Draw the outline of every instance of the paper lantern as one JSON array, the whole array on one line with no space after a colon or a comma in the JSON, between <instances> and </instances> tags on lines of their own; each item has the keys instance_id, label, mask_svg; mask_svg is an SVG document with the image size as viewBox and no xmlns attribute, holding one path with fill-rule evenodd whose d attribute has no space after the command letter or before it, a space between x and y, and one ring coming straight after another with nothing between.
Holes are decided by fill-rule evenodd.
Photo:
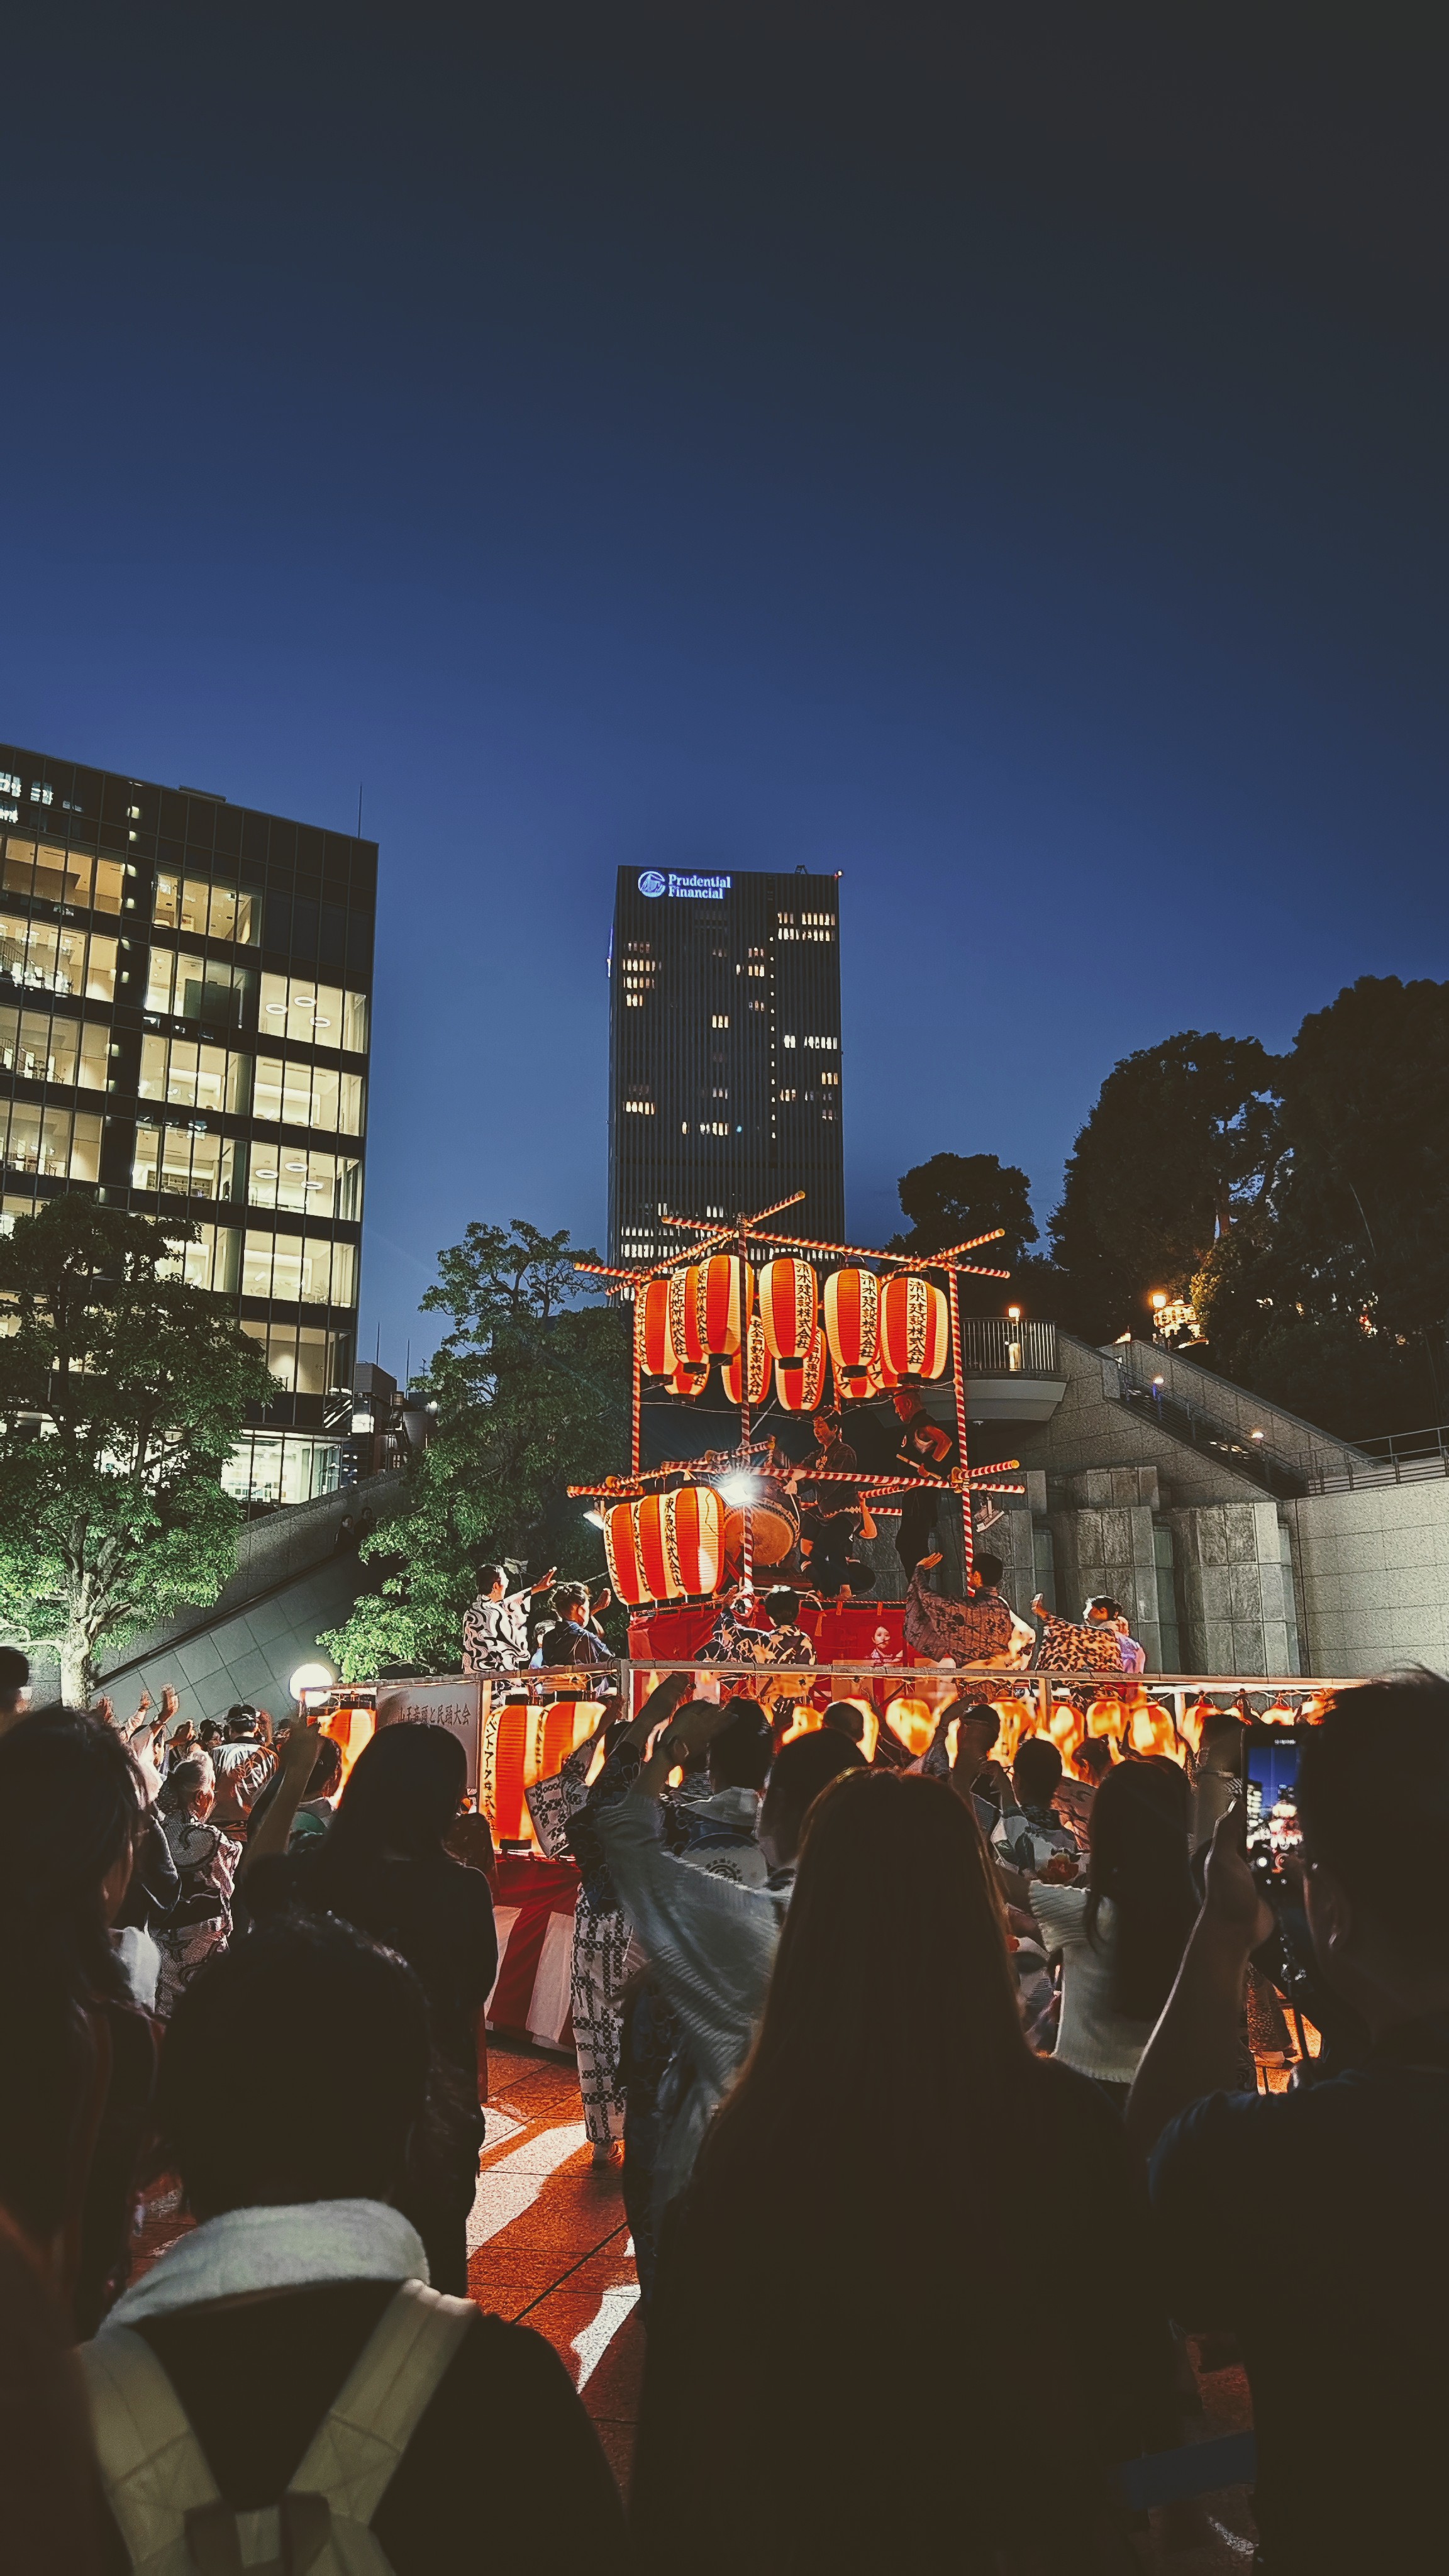
<instances>
[{"instance_id":1,"label":"paper lantern","mask_svg":"<svg viewBox=\"0 0 1449 2576\"><path fill-rule=\"evenodd\" d=\"M818 1284L811 1264L791 1257L773 1260L760 1271L758 1284L759 1306L767 1347L779 1370L793 1374L802 1369L818 1338Z\"/></svg>"},{"instance_id":2,"label":"paper lantern","mask_svg":"<svg viewBox=\"0 0 1449 2576\"><path fill-rule=\"evenodd\" d=\"M823 1390L826 1360L826 1344L823 1334L817 1333L803 1361L796 1366L777 1359L775 1374L775 1388L777 1399L785 1411L798 1414L812 1414L819 1408Z\"/></svg>"},{"instance_id":3,"label":"paper lantern","mask_svg":"<svg viewBox=\"0 0 1449 2576\"><path fill-rule=\"evenodd\" d=\"M618 1598L629 1608L665 1601L709 1596L717 1587L723 1556L723 1517L719 1496L711 1486L688 1486L673 1494L648 1496L636 1502L616 1505L605 1516L604 1540L611 1584Z\"/></svg>"},{"instance_id":4,"label":"paper lantern","mask_svg":"<svg viewBox=\"0 0 1449 2576\"><path fill-rule=\"evenodd\" d=\"M677 1396L693 1400L703 1393L708 1382L709 1366L706 1362L696 1366L686 1363L681 1364L676 1367L669 1380L670 1391Z\"/></svg>"},{"instance_id":5,"label":"paper lantern","mask_svg":"<svg viewBox=\"0 0 1449 2576\"><path fill-rule=\"evenodd\" d=\"M664 1498L667 1506L666 1534L671 1553L671 1568L677 1578L679 1594L686 1598L701 1598L715 1593L723 1559L723 1514L719 1494L712 1486L687 1486Z\"/></svg>"},{"instance_id":6,"label":"paper lantern","mask_svg":"<svg viewBox=\"0 0 1449 2576\"><path fill-rule=\"evenodd\" d=\"M902 1384L913 1384L941 1376L949 1355L949 1315L945 1292L917 1274L903 1273L886 1280L880 1298L879 1351L888 1368Z\"/></svg>"},{"instance_id":7,"label":"paper lantern","mask_svg":"<svg viewBox=\"0 0 1449 2576\"><path fill-rule=\"evenodd\" d=\"M822 1303L824 1324L839 1392L850 1399L862 1399L872 1393L872 1378L878 1349L880 1289L875 1274L853 1266L831 1273L825 1284Z\"/></svg>"},{"instance_id":8,"label":"paper lantern","mask_svg":"<svg viewBox=\"0 0 1449 2576\"><path fill-rule=\"evenodd\" d=\"M627 1502L614 1505L605 1512L603 1537L611 1587L618 1599L626 1605L635 1605L650 1597L647 1591L639 1551L636 1505Z\"/></svg>"},{"instance_id":9,"label":"paper lantern","mask_svg":"<svg viewBox=\"0 0 1449 2576\"><path fill-rule=\"evenodd\" d=\"M739 1350L753 1312L754 1278L750 1265L737 1255L716 1254L692 1272L696 1280L696 1316L698 1336L704 1352L711 1359L727 1360Z\"/></svg>"},{"instance_id":10,"label":"paper lantern","mask_svg":"<svg viewBox=\"0 0 1449 2576\"><path fill-rule=\"evenodd\" d=\"M682 1590L675 1553L671 1543L670 1512L672 1497L652 1494L634 1505L639 1558L645 1598L656 1602L678 1598Z\"/></svg>"},{"instance_id":11,"label":"paper lantern","mask_svg":"<svg viewBox=\"0 0 1449 2576\"><path fill-rule=\"evenodd\" d=\"M669 1314L671 1281L666 1278L650 1278L635 1297L635 1339L642 1374L658 1377L671 1375L677 1363L670 1331Z\"/></svg>"},{"instance_id":12,"label":"paper lantern","mask_svg":"<svg viewBox=\"0 0 1449 2576\"><path fill-rule=\"evenodd\" d=\"M769 1358L761 1318L754 1314L749 1322L743 1347L724 1363L722 1377L725 1394L729 1403L738 1406L747 1401L752 1408L762 1403L769 1377Z\"/></svg>"},{"instance_id":13,"label":"paper lantern","mask_svg":"<svg viewBox=\"0 0 1449 2576\"><path fill-rule=\"evenodd\" d=\"M669 1331L676 1367L708 1365L709 1354L701 1335L699 1310L700 1267L693 1263L674 1271L669 1280Z\"/></svg>"}]
</instances>

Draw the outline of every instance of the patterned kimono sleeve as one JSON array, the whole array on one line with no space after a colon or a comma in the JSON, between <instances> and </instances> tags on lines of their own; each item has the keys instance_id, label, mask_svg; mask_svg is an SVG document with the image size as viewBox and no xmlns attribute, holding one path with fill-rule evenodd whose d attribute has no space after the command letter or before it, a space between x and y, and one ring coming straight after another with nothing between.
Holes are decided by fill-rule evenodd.
<instances>
[{"instance_id":1,"label":"patterned kimono sleeve","mask_svg":"<svg viewBox=\"0 0 1449 2576\"><path fill-rule=\"evenodd\" d=\"M572 1857L566 1831L570 1820L584 1807L587 1795L587 1775L595 1749L592 1738L566 1758L558 1774L525 1788L525 1798L542 1853L551 1860L564 1860Z\"/></svg>"}]
</instances>

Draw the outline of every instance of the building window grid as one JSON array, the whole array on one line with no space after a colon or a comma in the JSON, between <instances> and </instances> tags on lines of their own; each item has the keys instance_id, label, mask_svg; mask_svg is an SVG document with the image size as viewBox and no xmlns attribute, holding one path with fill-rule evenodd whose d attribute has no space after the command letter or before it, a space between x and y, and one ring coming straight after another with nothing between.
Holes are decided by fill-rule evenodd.
<instances>
[{"instance_id":1,"label":"building window grid","mask_svg":"<svg viewBox=\"0 0 1449 2576\"><path fill-rule=\"evenodd\" d=\"M234 962L237 948L256 950L262 904L206 853L170 872L177 946L167 936L165 896L140 846L147 835L127 829L127 858L41 841L30 835L0 837L0 1066L15 1082L116 1091L114 1010L118 1001L146 1002L155 1013L153 960L164 960L165 1004L201 997L231 1027L245 1016L257 975ZM319 1327L297 1321L299 1305L328 1314L327 1348L350 1353L357 1284L357 1242L334 1236L264 1234L237 1226L202 1225L199 1243L178 1246L175 1272L234 1301L265 1284L275 1317L268 1330L305 1352ZM299 1096L296 1037L302 1036L308 1068L308 1116L325 1135L362 1134L363 1074L312 1064L310 1056L337 1048L365 1058L369 1004L358 984L332 985L310 969L279 980L285 1015L285 1054L289 1112ZM29 1192L4 1197L6 1227L36 1204L35 1191L47 1182L95 1184L100 1176L104 1121L88 1111L0 1100L1 1149L30 1181ZM244 1042L228 1051L191 1036L177 1039L159 1083L152 1049L148 1085L181 1111L229 1100L237 1117L246 1116L245 1083L257 1062ZM227 1155L234 1181L242 1139L218 1135L204 1116L148 1122L152 1167L178 1184L183 1150L189 1198L225 1190ZM117 782L87 772L58 806L93 843L116 811ZM227 808L232 833L280 831L284 841L306 835L321 851L322 835ZM39 997L102 1004L102 1018L46 1010ZM347 884L341 887L342 946L354 954ZM137 937L128 944L116 915L138 910ZM285 860L271 874L297 890L302 874ZM328 997L341 1008L336 1037L322 1029ZM359 909L363 956L370 945L371 905ZM141 1080L131 1055L122 1087L139 1095ZM316 1444L298 1432L290 1443L304 1463ZM330 1173L308 1147L305 1178ZM152 790L152 804L185 806L172 791ZM186 996L183 956L201 993ZM124 807L128 826L143 822L134 800ZM360 1149L356 1158L330 1158L360 1174ZM53 805L56 793L49 787L31 803Z\"/></svg>"}]
</instances>

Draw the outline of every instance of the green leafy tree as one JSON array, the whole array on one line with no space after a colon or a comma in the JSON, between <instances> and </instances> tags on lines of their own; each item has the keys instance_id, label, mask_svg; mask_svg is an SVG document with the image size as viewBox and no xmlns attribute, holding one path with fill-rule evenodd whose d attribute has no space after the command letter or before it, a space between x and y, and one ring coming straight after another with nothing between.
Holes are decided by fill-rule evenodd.
<instances>
[{"instance_id":1,"label":"green leafy tree","mask_svg":"<svg viewBox=\"0 0 1449 2576\"><path fill-rule=\"evenodd\" d=\"M0 1615L14 1630L58 1645L64 1697L78 1703L88 1692L97 1650L186 1606L212 1602L235 1567L238 1507L221 1489L220 1470L252 1403L266 1402L277 1389L255 1344L221 1313L212 1296L164 1274L196 1227L131 1216L74 1195L49 1202L0 1241Z\"/></svg>"},{"instance_id":2,"label":"green leafy tree","mask_svg":"<svg viewBox=\"0 0 1449 2576\"><path fill-rule=\"evenodd\" d=\"M1271 1189L1239 1239L1217 1243L1194 1280L1193 1297L1217 1369L1352 1439L1442 1421L1449 1398L1449 983L1364 977L1304 1022L1282 1066L1277 1165Z\"/></svg>"},{"instance_id":3,"label":"green leafy tree","mask_svg":"<svg viewBox=\"0 0 1449 2576\"><path fill-rule=\"evenodd\" d=\"M1184 1293L1218 1241L1267 1198L1283 1150L1278 1121L1280 1066L1257 1041L1188 1031L1128 1056L1109 1073L1067 1166L1063 1201L1050 1222L1054 1258L1062 1289L1061 1321L1096 1342L1145 1325L1151 1292Z\"/></svg>"},{"instance_id":4,"label":"green leafy tree","mask_svg":"<svg viewBox=\"0 0 1449 2576\"><path fill-rule=\"evenodd\" d=\"M629 1449L630 1311L604 1302L596 1283L579 1277L573 1262L598 1256L570 1248L567 1230L550 1236L517 1219L510 1230L474 1223L461 1244L440 1254L440 1276L422 1306L450 1317L450 1328L418 1390L436 1407L436 1430L413 1468L402 1508L364 1543L363 1555L386 1565L379 1592L360 1602L345 1625L319 1640L350 1681L367 1677L382 1664L416 1663L437 1671L457 1669L462 1621L483 1561L508 1558L570 1574L598 1573L602 1543L564 1488L617 1472Z\"/></svg>"},{"instance_id":5,"label":"green leafy tree","mask_svg":"<svg viewBox=\"0 0 1449 2576\"><path fill-rule=\"evenodd\" d=\"M942 1151L906 1173L898 1184L900 1202L911 1231L894 1237L888 1249L925 1256L1001 1226L1005 1230L1002 1243L982 1248L980 1262L1016 1272L1027 1244L1037 1241L1038 1230L1031 1213L1029 1177L1018 1167L1003 1165L996 1154L961 1155ZM1012 1291L1005 1282L961 1278L959 1285L962 1308L967 1313L995 1312Z\"/></svg>"}]
</instances>

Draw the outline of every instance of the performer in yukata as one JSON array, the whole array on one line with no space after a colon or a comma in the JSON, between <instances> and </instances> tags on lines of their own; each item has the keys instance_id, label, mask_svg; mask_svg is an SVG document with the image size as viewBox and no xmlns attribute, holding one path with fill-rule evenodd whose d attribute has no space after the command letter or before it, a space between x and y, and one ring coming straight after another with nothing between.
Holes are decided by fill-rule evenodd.
<instances>
[{"instance_id":1,"label":"performer in yukata","mask_svg":"<svg viewBox=\"0 0 1449 2576\"><path fill-rule=\"evenodd\" d=\"M549 1859L575 1859L582 1880L574 1918L571 1966L571 2008L584 2123L596 2164L608 2163L623 2133L624 2099L620 2070L620 2043L626 1985L644 1956L632 1942L631 1928L616 1896L590 1812L604 1801L624 1795L639 1768L639 1748L617 1745L617 1737L628 1730L612 1711L551 1777L526 1788L525 1795L541 1850ZM606 1759L598 1779L590 1789L588 1778L603 1737Z\"/></svg>"},{"instance_id":2,"label":"performer in yukata","mask_svg":"<svg viewBox=\"0 0 1449 2576\"><path fill-rule=\"evenodd\" d=\"M479 1591L463 1619L462 1671L469 1675L487 1672L515 1673L528 1665L530 1653L527 1630L527 1604L553 1585L557 1569L551 1568L538 1582L507 1594L504 1569L492 1563L479 1567Z\"/></svg>"}]
</instances>

